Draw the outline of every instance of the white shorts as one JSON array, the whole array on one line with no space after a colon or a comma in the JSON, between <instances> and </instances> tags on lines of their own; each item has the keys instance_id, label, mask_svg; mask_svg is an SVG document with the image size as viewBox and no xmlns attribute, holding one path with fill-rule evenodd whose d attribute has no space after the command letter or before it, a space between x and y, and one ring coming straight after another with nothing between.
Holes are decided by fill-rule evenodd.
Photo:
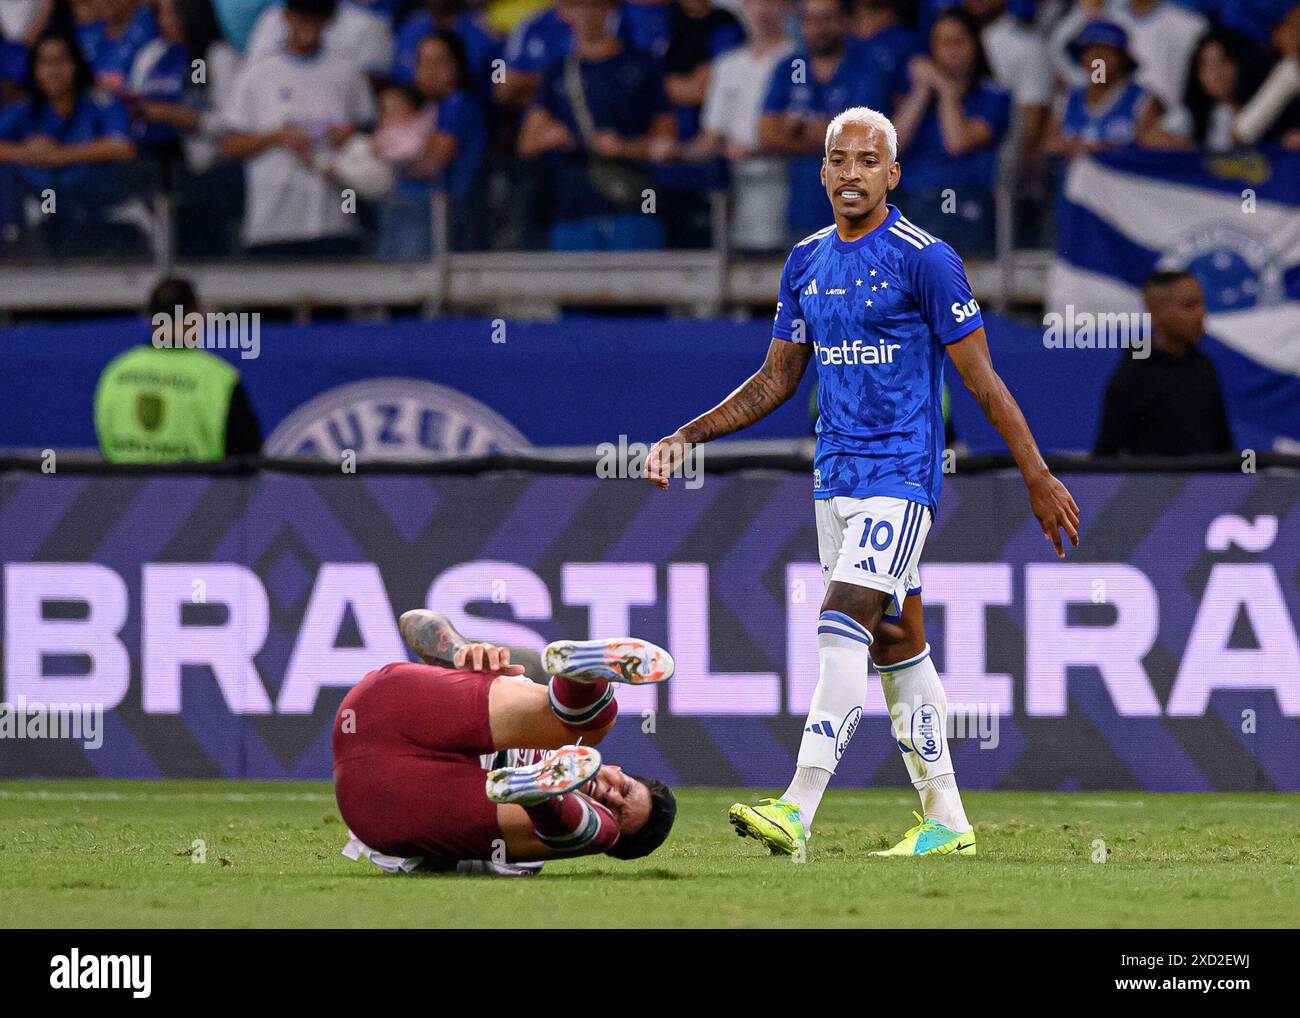
<instances>
[{"instance_id":1,"label":"white shorts","mask_svg":"<svg viewBox=\"0 0 1300 1018\"><path fill-rule=\"evenodd\" d=\"M932 515L928 506L900 498L877 496L863 499L844 497L814 500L820 561L825 584L835 581L869 587L890 594L894 602L885 609L885 618L895 619L901 616L903 602L907 596L921 594L919 562L925 540L932 523Z\"/></svg>"}]
</instances>

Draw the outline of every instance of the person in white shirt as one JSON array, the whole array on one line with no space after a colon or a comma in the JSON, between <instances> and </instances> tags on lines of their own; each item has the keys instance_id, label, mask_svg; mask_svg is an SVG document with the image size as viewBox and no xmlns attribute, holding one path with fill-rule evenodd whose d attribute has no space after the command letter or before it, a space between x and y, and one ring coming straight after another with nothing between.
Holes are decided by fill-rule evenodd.
<instances>
[{"instance_id":1,"label":"person in white shirt","mask_svg":"<svg viewBox=\"0 0 1300 1018\"><path fill-rule=\"evenodd\" d=\"M732 243L741 250L765 250L778 248L785 240L785 165L782 160L759 155L758 127L767 88L776 64L789 56L795 44L786 31L791 11L791 0L742 0L741 15L746 30L747 44L715 59L702 109L700 132L683 155L687 158L725 157L730 161L733 177Z\"/></svg>"},{"instance_id":2,"label":"person in white shirt","mask_svg":"<svg viewBox=\"0 0 1300 1018\"><path fill-rule=\"evenodd\" d=\"M1059 22L1053 31L1049 45L1054 68L1061 79L1072 86L1086 83L1086 73L1070 58L1069 45L1088 21L1100 18L1115 22L1126 31L1133 56L1138 65L1136 81L1162 102L1171 120L1179 116L1194 50L1209 26L1205 17L1169 0L1079 0L1077 6Z\"/></svg>"},{"instance_id":3,"label":"person in white shirt","mask_svg":"<svg viewBox=\"0 0 1300 1018\"><path fill-rule=\"evenodd\" d=\"M359 249L357 219L341 189L313 167L313 160L321 146L342 147L358 128L374 120L374 103L367 78L353 63L325 52L322 39L330 14L331 0L287 0L285 16L289 31L283 51L246 64L223 116L226 129L221 149L227 158L245 160L246 191L243 239L251 253L272 256L355 253Z\"/></svg>"},{"instance_id":4,"label":"person in white shirt","mask_svg":"<svg viewBox=\"0 0 1300 1018\"><path fill-rule=\"evenodd\" d=\"M323 48L327 54L349 60L371 75L387 75L393 62L394 42L391 26L383 17L350 4L332 0L324 34ZM286 43L288 30L285 7L277 6L263 11L250 35L245 55L250 62L280 51Z\"/></svg>"},{"instance_id":5,"label":"person in white shirt","mask_svg":"<svg viewBox=\"0 0 1300 1018\"><path fill-rule=\"evenodd\" d=\"M963 4L981 23L981 39L997 84L1012 93L1017 113L1013 128L1017 133L1016 148L1029 164L1036 160L1044 140L1053 94L1053 79L1046 42L1033 27L1022 22L1007 10L1007 0L961 0Z\"/></svg>"},{"instance_id":6,"label":"person in white shirt","mask_svg":"<svg viewBox=\"0 0 1300 1018\"><path fill-rule=\"evenodd\" d=\"M54 0L3 0L0 4L0 39L29 45L46 25L54 8Z\"/></svg>"}]
</instances>

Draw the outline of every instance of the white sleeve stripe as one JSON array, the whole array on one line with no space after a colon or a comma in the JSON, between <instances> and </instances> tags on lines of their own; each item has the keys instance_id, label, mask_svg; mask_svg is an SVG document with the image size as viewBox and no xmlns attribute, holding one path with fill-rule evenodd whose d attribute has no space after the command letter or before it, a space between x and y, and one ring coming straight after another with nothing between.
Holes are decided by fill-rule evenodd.
<instances>
[{"instance_id":1,"label":"white sleeve stripe","mask_svg":"<svg viewBox=\"0 0 1300 1018\"><path fill-rule=\"evenodd\" d=\"M897 225L889 227L889 232L913 245L916 249L921 250L924 246L922 243L898 229Z\"/></svg>"},{"instance_id":2,"label":"white sleeve stripe","mask_svg":"<svg viewBox=\"0 0 1300 1018\"><path fill-rule=\"evenodd\" d=\"M795 247L800 247L826 236L829 232L835 228L833 223L832 225L824 228L806 237L795 245Z\"/></svg>"},{"instance_id":3,"label":"white sleeve stripe","mask_svg":"<svg viewBox=\"0 0 1300 1018\"><path fill-rule=\"evenodd\" d=\"M915 239L920 242L920 246L924 247L933 242L932 239L928 239L921 231L904 223L901 219L893 226L907 236Z\"/></svg>"},{"instance_id":4,"label":"white sleeve stripe","mask_svg":"<svg viewBox=\"0 0 1300 1018\"><path fill-rule=\"evenodd\" d=\"M899 224L910 230L923 239L931 243L935 242L937 238L917 226L904 217L900 215Z\"/></svg>"}]
</instances>

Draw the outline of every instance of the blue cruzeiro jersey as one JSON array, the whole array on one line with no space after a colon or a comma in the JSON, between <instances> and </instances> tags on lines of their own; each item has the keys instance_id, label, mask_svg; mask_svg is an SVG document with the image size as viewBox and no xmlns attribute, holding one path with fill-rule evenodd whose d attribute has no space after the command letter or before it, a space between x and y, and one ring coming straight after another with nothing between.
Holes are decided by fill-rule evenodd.
<instances>
[{"instance_id":1,"label":"blue cruzeiro jersey","mask_svg":"<svg viewBox=\"0 0 1300 1018\"><path fill-rule=\"evenodd\" d=\"M941 407L943 347L968 335L984 323L960 259L952 247L910 223L892 204L883 223L854 242L843 242L832 225L809 236L794 247L782 272L773 336L781 340L812 343L819 379L814 498L891 496L926 504L936 513L941 489L944 432Z\"/></svg>"}]
</instances>

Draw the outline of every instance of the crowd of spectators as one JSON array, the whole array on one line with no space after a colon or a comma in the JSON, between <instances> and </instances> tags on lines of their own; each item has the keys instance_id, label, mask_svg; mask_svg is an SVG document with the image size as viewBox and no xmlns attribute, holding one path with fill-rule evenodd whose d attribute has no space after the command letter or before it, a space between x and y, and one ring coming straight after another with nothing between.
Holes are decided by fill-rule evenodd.
<instances>
[{"instance_id":1,"label":"crowd of spectators","mask_svg":"<svg viewBox=\"0 0 1300 1018\"><path fill-rule=\"evenodd\" d=\"M446 193L452 247L589 250L701 246L710 243L712 192L731 192L731 242L744 251L775 252L830 220L818 176L826 122L846 106L871 105L895 119L904 171L898 200L912 220L972 255L992 253L994 196L999 179L1014 181L1017 200L1045 210L1064 164L1082 154L1129 146L1219 152L1256 144L1300 145L1300 0L812 0L207 0L2 0L0 21L0 249L105 257L127 249L156 226L155 193L171 194L182 255L374 255L395 260L428 258L432 244L431 195Z\"/></svg>"}]
</instances>

